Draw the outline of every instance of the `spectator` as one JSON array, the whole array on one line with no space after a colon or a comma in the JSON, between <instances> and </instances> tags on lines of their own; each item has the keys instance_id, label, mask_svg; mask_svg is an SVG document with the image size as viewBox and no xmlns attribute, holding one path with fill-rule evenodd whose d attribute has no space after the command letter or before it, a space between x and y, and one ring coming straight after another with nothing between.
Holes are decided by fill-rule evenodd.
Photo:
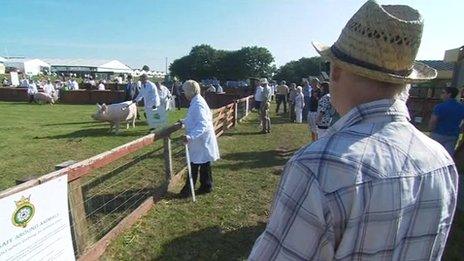
<instances>
[{"instance_id":1,"label":"spectator","mask_svg":"<svg viewBox=\"0 0 464 261\"><path fill-rule=\"evenodd\" d=\"M321 89L320 89L318 84L315 84L313 87L310 99L309 111L307 117L308 124L310 129L311 136L313 141L317 140L317 136L318 130L316 122L317 117L318 113L318 102L322 95L321 94Z\"/></svg>"},{"instance_id":2,"label":"spectator","mask_svg":"<svg viewBox=\"0 0 464 261\"><path fill-rule=\"evenodd\" d=\"M262 78L260 81L261 86L262 90L261 95L261 100L259 112L260 112L260 120L262 128L261 134L262 133L270 133L271 126L271 122L269 114L269 110L271 98L271 90L268 82L266 78Z\"/></svg>"},{"instance_id":3,"label":"spectator","mask_svg":"<svg viewBox=\"0 0 464 261\"><path fill-rule=\"evenodd\" d=\"M182 86L181 88L182 84L175 78L174 77L174 82L172 86L172 89L171 93L173 94L175 100L175 104L178 110L182 109L181 108Z\"/></svg>"},{"instance_id":4,"label":"spectator","mask_svg":"<svg viewBox=\"0 0 464 261\"><path fill-rule=\"evenodd\" d=\"M263 86L262 88L261 83L258 83L260 84L256 86L256 89L254 97L255 103L255 108L259 113L259 111L261 107L262 98Z\"/></svg>"},{"instance_id":5,"label":"spectator","mask_svg":"<svg viewBox=\"0 0 464 261\"><path fill-rule=\"evenodd\" d=\"M305 106L303 109L303 115L308 115L310 103L312 101L310 101L312 90L312 86L310 85L308 80L304 79L303 82L303 93Z\"/></svg>"},{"instance_id":6,"label":"spectator","mask_svg":"<svg viewBox=\"0 0 464 261\"><path fill-rule=\"evenodd\" d=\"M128 101L132 100L137 96L140 91L140 90L139 86L135 83L133 82L133 78L130 74L127 78L128 83L126 85L124 90L125 94L125 100Z\"/></svg>"},{"instance_id":7,"label":"spectator","mask_svg":"<svg viewBox=\"0 0 464 261\"><path fill-rule=\"evenodd\" d=\"M216 92L216 89L213 84L209 84L208 87L209 88L205 91L209 92L214 93Z\"/></svg>"},{"instance_id":8,"label":"spectator","mask_svg":"<svg viewBox=\"0 0 464 261\"><path fill-rule=\"evenodd\" d=\"M38 91L37 87L33 80L26 80L28 85L27 86L28 90L27 91L29 99L29 103L32 103L34 100L34 93L35 95Z\"/></svg>"},{"instance_id":9,"label":"spectator","mask_svg":"<svg viewBox=\"0 0 464 261\"><path fill-rule=\"evenodd\" d=\"M442 90L441 98L444 102L435 106L429 123L429 127L431 131L431 137L442 145L447 150L450 155L454 155L455 147L461 131L460 127L464 118L464 105L459 103L456 98L459 92L457 88L452 87L448 87Z\"/></svg>"},{"instance_id":10,"label":"spectator","mask_svg":"<svg viewBox=\"0 0 464 261\"><path fill-rule=\"evenodd\" d=\"M79 85L74 77L73 79L72 77L71 84L71 90L79 90Z\"/></svg>"},{"instance_id":11,"label":"spectator","mask_svg":"<svg viewBox=\"0 0 464 261\"><path fill-rule=\"evenodd\" d=\"M197 193L210 193L213 189L213 183L211 167L211 162L218 160L220 156L216 137L213 125L212 113L208 105L200 93L200 85L195 81L189 80L184 83L182 87L185 93L186 98L191 102L185 119L181 121L184 125L186 130L186 134L183 138L184 143L188 144L193 183L193 186L195 186L198 174L200 171L200 187ZM180 193L181 197L187 197L191 195L191 188L188 177L185 184Z\"/></svg>"},{"instance_id":12,"label":"spectator","mask_svg":"<svg viewBox=\"0 0 464 261\"><path fill-rule=\"evenodd\" d=\"M221 86L219 82L216 87L216 92L219 93L224 93L222 86Z\"/></svg>"},{"instance_id":13,"label":"spectator","mask_svg":"<svg viewBox=\"0 0 464 261\"><path fill-rule=\"evenodd\" d=\"M285 115L287 112L287 97L289 93L289 89L285 81L281 81L281 83L278 87L277 85L276 94L276 101L277 105L276 110L276 114L279 112L280 106L282 103Z\"/></svg>"},{"instance_id":14,"label":"spectator","mask_svg":"<svg viewBox=\"0 0 464 261\"><path fill-rule=\"evenodd\" d=\"M456 207L458 174L452 158L439 144L426 136L409 123L406 104L397 97L409 83L422 82L435 78L437 74L435 70L415 60L422 34L423 19L419 12L406 5L380 5L375 1L367 1L348 22L338 39L331 47L313 43L319 53L331 62L330 71L330 90L332 102L342 118L328 130L326 136L300 149L285 166L267 226L252 248L249 260L440 260L444 250Z\"/></svg>"},{"instance_id":15,"label":"spectator","mask_svg":"<svg viewBox=\"0 0 464 261\"><path fill-rule=\"evenodd\" d=\"M296 120L295 107L295 99L297 92L296 88L296 84L295 83L291 83L290 86L289 91L289 95L290 111L290 121L293 122Z\"/></svg>"},{"instance_id":16,"label":"spectator","mask_svg":"<svg viewBox=\"0 0 464 261\"><path fill-rule=\"evenodd\" d=\"M54 97L55 93L55 89L50 79L49 78L43 88L44 92L45 93L53 97Z\"/></svg>"},{"instance_id":17,"label":"spectator","mask_svg":"<svg viewBox=\"0 0 464 261\"><path fill-rule=\"evenodd\" d=\"M304 101L304 97L302 91L302 87L300 86L299 85L296 89L296 94L294 98L294 105L296 118L296 122L298 123L302 123L302 112L305 105Z\"/></svg>"},{"instance_id":18,"label":"spectator","mask_svg":"<svg viewBox=\"0 0 464 261\"><path fill-rule=\"evenodd\" d=\"M99 90L105 90L105 86L102 81L100 81L97 88Z\"/></svg>"},{"instance_id":19,"label":"spectator","mask_svg":"<svg viewBox=\"0 0 464 261\"><path fill-rule=\"evenodd\" d=\"M315 121L317 126L317 139L324 137L332 121L332 116L334 113L334 109L331 102L329 90L329 83L324 83L320 86L322 87L321 93L321 97L318 103L317 112L317 116Z\"/></svg>"}]
</instances>

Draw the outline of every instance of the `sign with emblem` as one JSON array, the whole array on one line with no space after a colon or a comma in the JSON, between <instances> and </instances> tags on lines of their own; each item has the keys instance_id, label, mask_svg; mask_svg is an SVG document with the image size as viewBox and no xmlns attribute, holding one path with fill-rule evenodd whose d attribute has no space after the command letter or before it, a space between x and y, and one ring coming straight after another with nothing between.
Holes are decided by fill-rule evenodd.
<instances>
[{"instance_id":1,"label":"sign with emblem","mask_svg":"<svg viewBox=\"0 0 464 261\"><path fill-rule=\"evenodd\" d=\"M67 176L62 176L55 179L17 193L0 199L0 260L75 260L69 217Z\"/></svg>"}]
</instances>

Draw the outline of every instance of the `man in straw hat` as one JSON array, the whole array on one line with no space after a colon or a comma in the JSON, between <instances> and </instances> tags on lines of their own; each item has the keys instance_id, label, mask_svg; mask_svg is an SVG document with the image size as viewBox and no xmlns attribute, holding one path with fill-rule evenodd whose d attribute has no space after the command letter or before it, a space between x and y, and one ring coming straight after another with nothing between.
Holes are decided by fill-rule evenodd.
<instances>
[{"instance_id":1,"label":"man in straw hat","mask_svg":"<svg viewBox=\"0 0 464 261\"><path fill-rule=\"evenodd\" d=\"M408 120L408 111L404 101L395 98L402 92L406 84L430 80L436 76L436 71L422 64L414 62L421 40L423 20L418 11L404 5L380 5L374 1L367 1L348 22L336 43L330 47L314 44L319 53L331 61L330 90L333 105L342 117L327 131L327 135L296 153L286 165L277 193L268 225L256 242L250 255L250 260L332 260L336 259L403 260L439 260L443 252L456 207L457 173L453 160L443 147L416 129Z\"/></svg>"},{"instance_id":2,"label":"man in straw hat","mask_svg":"<svg viewBox=\"0 0 464 261\"><path fill-rule=\"evenodd\" d=\"M271 123L270 117L269 114L270 103L272 95L271 92L271 88L267 79L268 78L261 78L260 80L260 84L262 88L261 95L261 101L259 110L262 129L261 133L270 133Z\"/></svg>"}]
</instances>

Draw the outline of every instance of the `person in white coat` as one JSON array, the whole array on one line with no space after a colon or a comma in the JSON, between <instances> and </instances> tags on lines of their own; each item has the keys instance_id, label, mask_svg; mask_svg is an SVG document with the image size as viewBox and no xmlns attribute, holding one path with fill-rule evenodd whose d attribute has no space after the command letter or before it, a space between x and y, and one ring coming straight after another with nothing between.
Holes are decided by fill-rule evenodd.
<instances>
[{"instance_id":1,"label":"person in white coat","mask_svg":"<svg viewBox=\"0 0 464 261\"><path fill-rule=\"evenodd\" d=\"M33 80L27 80L27 91L29 99L29 103L32 103L34 100L34 94L38 92L37 86L36 85Z\"/></svg>"},{"instance_id":2,"label":"person in white coat","mask_svg":"<svg viewBox=\"0 0 464 261\"><path fill-rule=\"evenodd\" d=\"M296 116L296 122L298 123L302 123L302 117L303 109L305 105L304 96L302 92L302 87L300 86L298 86L296 90L297 90L296 95L294 99L295 112Z\"/></svg>"},{"instance_id":3,"label":"person in white coat","mask_svg":"<svg viewBox=\"0 0 464 261\"><path fill-rule=\"evenodd\" d=\"M171 93L167 87L163 85L158 82L155 83L160 100L160 104L157 108L157 112L159 116L159 118L157 122L157 127L166 125L168 120L168 112L167 112L170 108Z\"/></svg>"},{"instance_id":4,"label":"person in white coat","mask_svg":"<svg viewBox=\"0 0 464 261\"><path fill-rule=\"evenodd\" d=\"M185 119L181 120L186 130L186 134L183 138L184 143L188 144L191 165L193 184L195 185L198 174L200 171L200 187L197 193L201 194L211 192L213 188L213 182L211 168L211 162L218 160L220 158L218 144L213 125L213 119L211 110L205 100L200 93L200 85L195 81L189 80L184 83L182 87L185 93L186 98L191 102ZM185 185L179 194L183 197L187 197L192 194L188 178Z\"/></svg>"},{"instance_id":5,"label":"person in white coat","mask_svg":"<svg viewBox=\"0 0 464 261\"><path fill-rule=\"evenodd\" d=\"M150 81L148 81L148 76L144 73L140 78L141 84L142 86L138 95L133 101L135 104L143 99L144 101L144 105L147 121L151 132L157 127L157 121L159 121L159 115L156 110L160 104L160 100L156 86Z\"/></svg>"}]
</instances>

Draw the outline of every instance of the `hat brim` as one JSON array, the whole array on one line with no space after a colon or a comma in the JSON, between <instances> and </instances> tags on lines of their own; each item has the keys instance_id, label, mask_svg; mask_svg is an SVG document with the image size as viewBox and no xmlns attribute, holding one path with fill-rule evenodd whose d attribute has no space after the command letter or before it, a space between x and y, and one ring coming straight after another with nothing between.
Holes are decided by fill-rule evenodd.
<instances>
[{"instance_id":1,"label":"hat brim","mask_svg":"<svg viewBox=\"0 0 464 261\"><path fill-rule=\"evenodd\" d=\"M330 46L325 45L313 40L312 45L321 56L330 61L335 63L341 67L356 74L372 79L380 81L400 84L404 84L417 83L429 81L436 78L437 74L436 70L422 63L416 61L414 62L412 70L410 74L405 76L388 73L374 70L366 68L356 65L342 61L336 57L332 52Z\"/></svg>"}]
</instances>

